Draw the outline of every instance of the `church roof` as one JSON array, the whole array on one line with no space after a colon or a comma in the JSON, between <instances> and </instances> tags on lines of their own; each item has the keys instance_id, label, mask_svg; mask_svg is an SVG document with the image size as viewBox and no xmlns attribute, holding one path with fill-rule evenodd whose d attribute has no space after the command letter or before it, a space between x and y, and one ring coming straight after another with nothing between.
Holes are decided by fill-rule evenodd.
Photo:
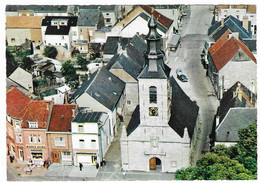
<instances>
[{"instance_id":1,"label":"church roof","mask_svg":"<svg viewBox=\"0 0 260 183\"><path fill-rule=\"evenodd\" d=\"M140 114L139 105L137 105L132 115L128 125L126 129L127 133L127 137L128 136L139 126L140 122Z\"/></svg>"},{"instance_id":2,"label":"church roof","mask_svg":"<svg viewBox=\"0 0 260 183\"><path fill-rule=\"evenodd\" d=\"M170 77L170 83L172 87L172 100L171 113L171 117L168 124L178 134L179 134L182 138L184 134L184 130L187 126L189 136L191 139L193 134L196 122L198 116L199 108L196 102L190 100L190 99L184 92L173 77Z\"/></svg>"},{"instance_id":3,"label":"church roof","mask_svg":"<svg viewBox=\"0 0 260 183\"><path fill-rule=\"evenodd\" d=\"M148 68L150 66L146 65L145 67L142 71L138 77L138 78L155 79L167 79L167 76L165 72L161 66L157 64L157 65L154 66L157 67L158 70L155 72L149 71Z\"/></svg>"}]
</instances>

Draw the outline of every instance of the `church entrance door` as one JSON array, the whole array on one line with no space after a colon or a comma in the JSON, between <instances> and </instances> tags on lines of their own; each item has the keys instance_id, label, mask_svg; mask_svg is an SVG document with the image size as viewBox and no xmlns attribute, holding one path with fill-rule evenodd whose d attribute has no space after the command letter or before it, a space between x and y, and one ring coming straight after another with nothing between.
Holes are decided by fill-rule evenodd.
<instances>
[{"instance_id":1,"label":"church entrance door","mask_svg":"<svg viewBox=\"0 0 260 183\"><path fill-rule=\"evenodd\" d=\"M158 158L155 157L151 158L149 162L150 168L150 170L161 170L161 160Z\"/></svg>"}]
</instances>

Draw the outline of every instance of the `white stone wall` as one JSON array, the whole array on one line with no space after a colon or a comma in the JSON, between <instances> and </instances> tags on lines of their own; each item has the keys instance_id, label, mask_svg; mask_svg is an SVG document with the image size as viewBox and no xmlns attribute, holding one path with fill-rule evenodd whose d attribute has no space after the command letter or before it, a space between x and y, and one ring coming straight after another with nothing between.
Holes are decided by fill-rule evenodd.
<instances>
[{"instance_id":1,"label":"white stone wall","mask_svg":"<svg viewBox=\"0 0 260 183\"><path fill-rule=\"evenodd\" d=\"M135 109L138 104L139 100L138 99L138 85L137 81L136 83L130 82L132 83L128 82L130 83L126 83L125 91L126 93L126 115L131 115Z\"/></svg>"},{"instance_id":2,"label":"white stone wall","mask_svg":"<svg viewBox=\"0 0 260 183\"><path fill-rule=\"evenodd\" d=\"M67 43L68 48L70 48L70 39L69 35L45 35L46 45L47 47L48 45L55 46L65 46Z\"/></svg>"},{"instance_id":3,"label":"white stone wall","mask_svg":"<svg viewBox=\"0 0 260 183\"><path fill-rule=\"evenodd\" d=\"M31 33L30 29L9 29L9 27L6 31L6 35L8 43L8 46L12 46L24 44L26 39L31 40ZM16 39L14 40L16 41L11 42L12 38Z\"/></svg>"}]
</instances>

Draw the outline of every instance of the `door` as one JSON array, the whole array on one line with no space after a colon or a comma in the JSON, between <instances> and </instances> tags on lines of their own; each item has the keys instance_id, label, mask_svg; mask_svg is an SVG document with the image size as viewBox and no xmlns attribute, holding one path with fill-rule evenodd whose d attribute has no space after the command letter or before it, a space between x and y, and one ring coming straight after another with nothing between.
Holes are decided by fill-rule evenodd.
<instances>
[{"instance_id":1,"label":"door","mask_svg":"<svg viewBox=\"0 0 260 183\"><path fill-rule=\"evenodd\" d=\"M24 159L23 150L19 149L19 158L22 162Z\"/></svg>"},{"instance_id":2,"label":"door","mask_svg":"<svg viewBox=\"0 0 260 183\"><path fill-rule=\"evenodd\" d=\"M57 152L55 152L53 153L54 157L54 163L58 163L59 161L59 157Z\"/></svg>"},{"instance_id":3,"label":"door","mask_svg":"<svg viewBox=\"0 0 260 183\"><path fill-rule=\"evenodd\" d=\"M156 170L156 158L154 157L155 158L151 158L150 161L150 170Z\"/></svg>"}]
</instances>

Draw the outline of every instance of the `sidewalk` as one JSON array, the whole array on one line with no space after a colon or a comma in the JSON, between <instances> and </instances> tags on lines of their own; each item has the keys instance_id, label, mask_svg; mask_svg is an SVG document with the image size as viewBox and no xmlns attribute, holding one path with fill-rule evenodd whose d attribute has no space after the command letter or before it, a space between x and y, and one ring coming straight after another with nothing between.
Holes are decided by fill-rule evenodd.
<instances>
[{"instance_id":1,"label":"sidewalk","mask_svg":"<svg viewBox=\"0 0 260 183\"><path fill-rule=\"evenodd\" d=\"M26 164L22 164L18 163L16 159L13 162L13 163L10 162L9 155L7 157L7 166L11 168L13 173L14 173L19 176L44 176L47 170L46 168L42 167L35 166L32 171L33 172L29 172L27 174L24 170L24 168L26 168L29 166Z\"/></svg>"}]
</instances>

